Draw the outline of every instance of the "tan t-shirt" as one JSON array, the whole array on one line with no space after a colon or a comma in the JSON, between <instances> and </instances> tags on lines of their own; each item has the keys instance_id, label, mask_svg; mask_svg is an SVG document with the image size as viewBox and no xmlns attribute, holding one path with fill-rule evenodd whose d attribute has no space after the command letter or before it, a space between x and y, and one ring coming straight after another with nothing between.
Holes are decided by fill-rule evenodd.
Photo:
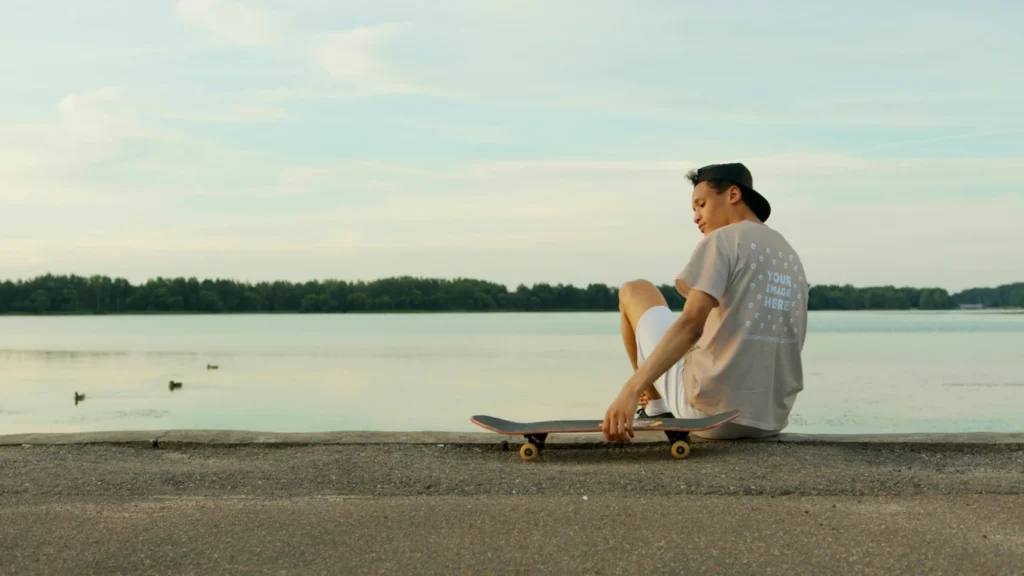
<instances>
[{"instance_id":1,"label":"tan t-shirt","mask_svg":"<svg viewBox=\"0 0 1024 576\"><path fill-rule=\"evenodd\" d=\"M732 409L742 410L736 423L767 430L785 429L796 396L803 388L802 350L806 334L808 286L803 265L796 252L780 233L758 222L745 221L718 229L701 240L678 278L686 285L681 290L698 289L717 299L719 304L709 315L701 338L685 357L683 380L687 400L697 409L707 413L716 413Z\"/></svg>"}]
</instances>

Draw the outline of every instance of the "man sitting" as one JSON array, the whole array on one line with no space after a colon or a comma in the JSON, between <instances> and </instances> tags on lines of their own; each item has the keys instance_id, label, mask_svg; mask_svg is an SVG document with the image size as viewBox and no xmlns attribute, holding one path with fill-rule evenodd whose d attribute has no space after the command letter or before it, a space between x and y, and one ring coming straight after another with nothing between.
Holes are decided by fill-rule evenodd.
<instances>
[{"instance_id":1,"label":"man sitting","mask_svg":"<svg viewBox=\"0 0 1024 576\"><path fill-rule=\"evenodd\" d=\"M687 175L694 186L692 194L693 220L704 235L675 281L675 287L686 300L681 316L675 318L658 288L648 281L627 282L619 292L623 340L635 371L609 408L601 428L607 440L626 442L633 437L633 417L642 396L646 399L637 416L698 418L734 409L742 411L738 419L695 435L718 439L754 438L773 435L785 428L796 397L803 387L802 350L806 334L808 285L802 261L783 235L764 224L772 211L769 202L753 188L752 177L747 167L737 163L706 166Z\"/></svg>"}]
</instances>

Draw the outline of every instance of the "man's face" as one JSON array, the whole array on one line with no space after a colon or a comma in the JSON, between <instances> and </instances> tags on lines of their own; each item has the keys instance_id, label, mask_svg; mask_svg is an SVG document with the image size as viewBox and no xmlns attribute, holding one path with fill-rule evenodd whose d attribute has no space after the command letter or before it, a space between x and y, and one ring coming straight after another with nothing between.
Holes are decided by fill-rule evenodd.
<instances>
[{"instance_id":1,"label":"man's face","mask_svg":"<svg viewBox=\"0 0 1024 576\"><path fill-rule=\"evenodd\" d=\"M709 187L707 182L701 182L694 188L692 196L692 206L694 213L693 221L705 236L729 223L730 205L731 197L740 195L738 190L734 187L720 193Z\"/></svg>"}]
</instances>

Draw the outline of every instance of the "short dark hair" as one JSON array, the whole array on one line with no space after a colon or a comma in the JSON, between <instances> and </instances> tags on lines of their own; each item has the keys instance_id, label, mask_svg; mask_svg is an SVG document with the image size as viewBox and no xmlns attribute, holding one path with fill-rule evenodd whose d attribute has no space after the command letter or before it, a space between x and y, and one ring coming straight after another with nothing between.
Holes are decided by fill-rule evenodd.
<instances>
[{"instance_id":1,"label":"short dark hair","mask_svg":"<svg viewBox=\"0 0 1024 576\"><path fill-rule=\"evenodd\" d=\"M740 190L742 202L746 205L761 222L765 222L771 214L771 206L767 200L753 188L753 181L749 170L741 163L730 163L705 166L695 171L690 171L687 176L696 188L701 182L707 182L710 188L719 195L735 186Z\"/></svg>"},{"instance_id":2,"label":"short dark hair","mask_svg":"<svg viewBox=\"0 0 1024 576\"><path fill-rule=\"evenodd\" d=\"M708 179L703 181L717 194L722 194L733 186L737 187L741 192L741 198L745 205L747 204L743 186L737 183L728 180L720 179ZM699 183L698 178L698 171L694 169L688 172L686 176L691 182L695 186Z\"/></svg>"},{"instance_id":3,"label":"short dark hair","mask_svg":"<svg viewBox=\"0 0 1024 576\"><path fill-rule=\"evenodd\" d=\"M715 194L721 194L733 187L739 188L739 198L749 209L751 206L746 200L746 195L743 191L743 187L735 182L718 178L713 178L706 180L700 180L707 183L709 188L715 191ZM686 173L686 177L692 182L695 188L697 185L697 170L691 170Z\"/></svg>"}]
</instances>

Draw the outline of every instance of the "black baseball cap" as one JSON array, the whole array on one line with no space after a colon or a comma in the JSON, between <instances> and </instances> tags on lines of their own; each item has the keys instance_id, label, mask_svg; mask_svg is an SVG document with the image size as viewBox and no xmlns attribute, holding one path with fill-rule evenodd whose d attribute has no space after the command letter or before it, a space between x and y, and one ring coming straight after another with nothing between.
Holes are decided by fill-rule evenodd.
<instances>
[{"instance_id":1,"label":"black baseball cap","mask_svg":"<svg viewBox=\"0 0 1024 576\"><path fill-rule=\"evenodd\" d=\"M754 190L750 171L741 163L728 163L705 166L697 170L694 185L710 180L723 180L735 185L740 188L744 201L760 221L766 222L771 212L771 207L769 203L761 194Z\"/></svg>"}]
</instances>

